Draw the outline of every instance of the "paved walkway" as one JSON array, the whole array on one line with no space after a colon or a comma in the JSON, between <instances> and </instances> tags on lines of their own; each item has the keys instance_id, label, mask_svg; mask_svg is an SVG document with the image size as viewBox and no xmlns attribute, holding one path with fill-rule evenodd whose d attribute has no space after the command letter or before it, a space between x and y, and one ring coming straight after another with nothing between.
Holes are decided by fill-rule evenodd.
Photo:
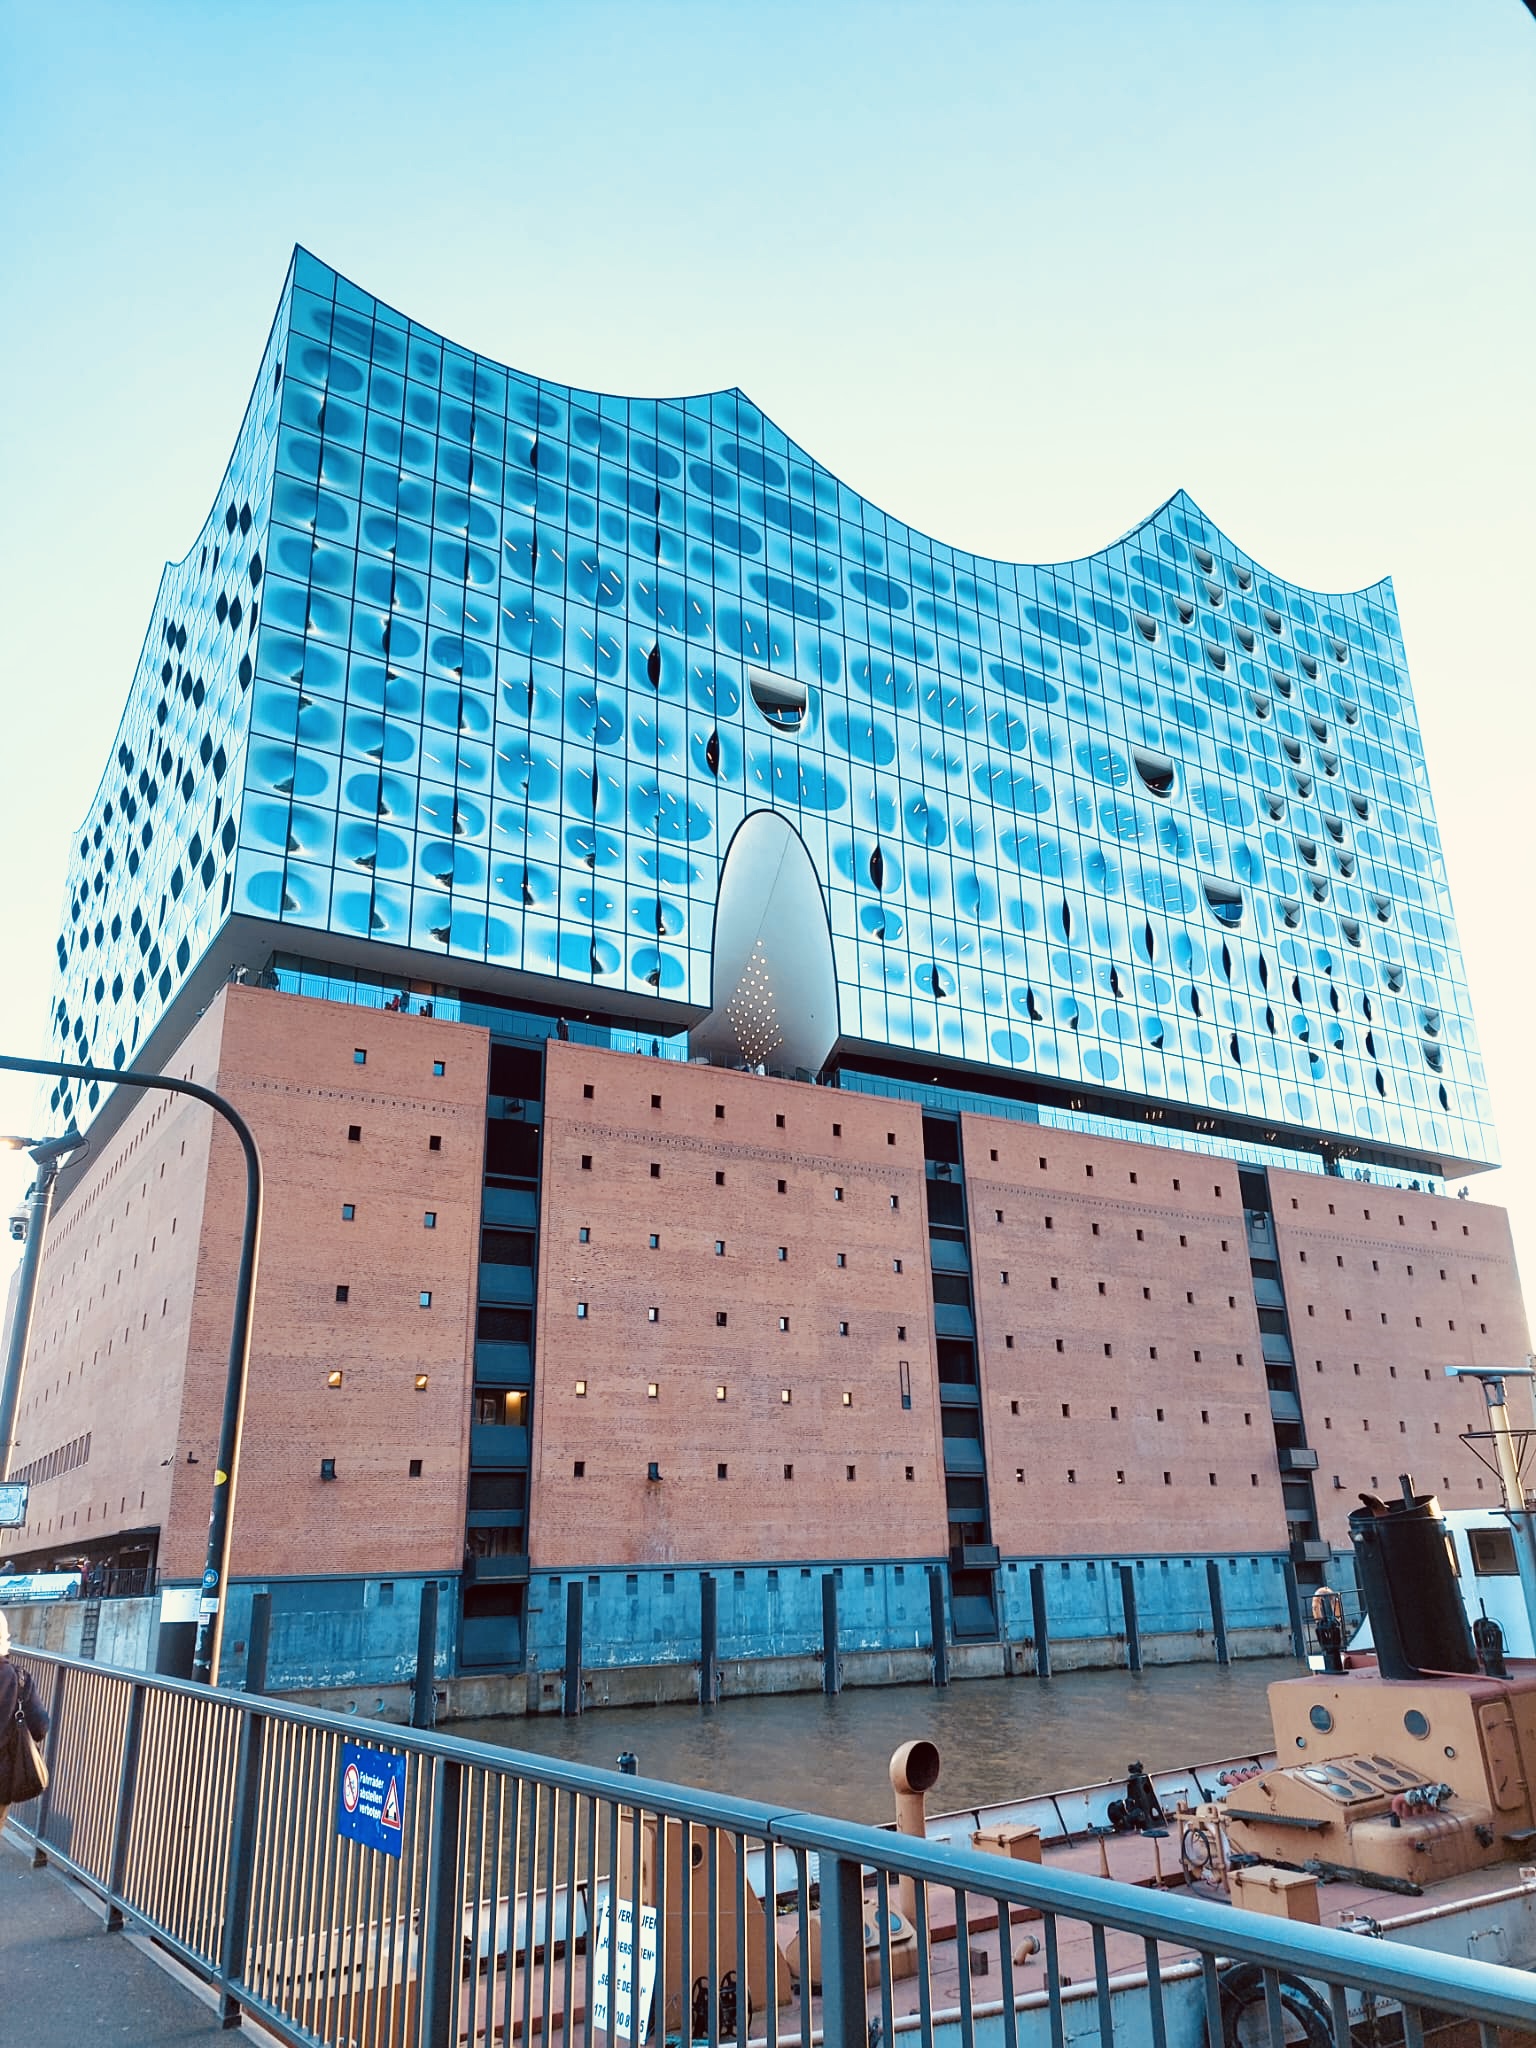
<instances>
[{"instance_id":1,"label":"paved walkway","mask_svg":"<svg viewBox=\"0 0 1536 2048\"><path fill-rule=\"evenodd\" d=\"M129 1936L105 1931L101 1909L50 1870L30 1868L30 1849L9 1829L0 1842L0 2024L5 2041L32 2048L80 2048L87 2043L132 2042L135 2048L157 2048L224 2037L213 2005L153 1959Z\"/></svg>"}]
</instances>

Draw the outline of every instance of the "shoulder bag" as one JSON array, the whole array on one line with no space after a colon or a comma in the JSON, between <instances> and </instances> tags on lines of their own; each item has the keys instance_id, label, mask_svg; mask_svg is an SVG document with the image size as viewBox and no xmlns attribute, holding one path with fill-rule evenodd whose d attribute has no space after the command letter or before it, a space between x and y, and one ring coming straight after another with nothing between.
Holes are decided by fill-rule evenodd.
<instances>
[{"instance_id":1,"label":"shoulder bag","mask_svg":"<svg viewBox=\"0 0 1536 2048\"><path fill-rule=\"evenodd\" d=\"M48 1784L48 1773L41 1749L26 1723L22 1700L22 1684L19 1675L14 1688L12 1713L0 1729L0 1807L23 1803L38 1796Z\"/></svg>"}]
</instances>

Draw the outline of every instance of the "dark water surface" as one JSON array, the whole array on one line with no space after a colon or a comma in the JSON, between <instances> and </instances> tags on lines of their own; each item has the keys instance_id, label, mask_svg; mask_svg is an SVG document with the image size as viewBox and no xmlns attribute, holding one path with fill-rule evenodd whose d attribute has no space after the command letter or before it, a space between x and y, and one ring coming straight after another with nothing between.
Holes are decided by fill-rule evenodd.
<instances>
[{"instance_id":1,"label":"dark water surface","mask_svg":"<svg viewBox=\"0 0 1536 2048\"><path fill-rule=\"evenodd\" d=\"M1268 1749L1272 1741L1266 1694L1268 1684L1305 1670L1288 1659L1263 1659L1221 1669L1211 1664L1158 1667L1136 1676L1123 1671L1070 1672L1043 1683L1029 1677L959 1681L948 1688L894 1687L850 1690L830 1699L818 1694L731 1698L710 1711L682 1705L594 1710L572 1721L549 1715L455 1723L451 1732L496 1745L609 1769L624 1749L636 1752L643 1775L877 1824L893 1818L887 1770L890 1753L904 1740L924 1736L939 1746L943 1771L929 1808L940 1811L1120 1777L1133 1757L1153 1769L1171 1769Z\"/></svg>"}]
</instances>

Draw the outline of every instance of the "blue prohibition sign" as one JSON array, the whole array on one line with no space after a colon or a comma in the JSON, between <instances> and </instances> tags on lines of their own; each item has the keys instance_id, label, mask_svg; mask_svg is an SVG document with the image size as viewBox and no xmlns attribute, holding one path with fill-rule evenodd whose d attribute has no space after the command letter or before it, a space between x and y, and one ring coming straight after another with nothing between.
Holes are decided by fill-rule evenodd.
<instances>
[{"instance_id":1,"label":"blue prohibition sign","mask_svg":"<svg viewBox=\"0 0 1536 2048\"><path fill-rule=\"evenodd\" d=\"M348 1741L343 1743L336 1809L336 1832L397 1858L401 1855L406 1762L405 1756L374 1749Z\"/></svg>"}]
</instances>

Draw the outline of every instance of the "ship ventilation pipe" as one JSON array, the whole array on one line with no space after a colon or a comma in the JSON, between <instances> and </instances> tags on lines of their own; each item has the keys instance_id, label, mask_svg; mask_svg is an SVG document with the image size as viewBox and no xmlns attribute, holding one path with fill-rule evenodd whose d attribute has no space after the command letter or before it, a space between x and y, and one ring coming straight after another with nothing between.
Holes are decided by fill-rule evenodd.
<instances>
[{"instance_id":1,"label":"ship ventilation pipe","mask_svg":"<svg viewBox=\"0 0 1536 2048\"><path fill-rule=\"evenodd\" d=\"M926 1839L926 1794L939 1780L941 1758L936 1745L923 1739L906 1742L892 1754L889 1767L890 1780L895 1794L896 1823L898 1832L921 1839ZM915 1881L908 1875L898 1879L898 1909L911 1926L916 1924Z\"/></svg>"},{"instance_id":2,"label":"ship ventilation pipe","mask_svg":"<svg viewBox=\"0 0 1536 2048\"><path fill-rule=\"evenodd\" d=\"M1358 1575L1371 1625L1379 1673L1386 1680L1414 1679L1427 1674L1476 1673L1478 1664L1454 1572L1443 1516L1436 1496L1416 1496L1410 1475L1401 1476L1403 1499L1385 1502L1372 1495L1361 1495L1362 1507L1348 1517Z\"/></svg>"}]
</instances>

